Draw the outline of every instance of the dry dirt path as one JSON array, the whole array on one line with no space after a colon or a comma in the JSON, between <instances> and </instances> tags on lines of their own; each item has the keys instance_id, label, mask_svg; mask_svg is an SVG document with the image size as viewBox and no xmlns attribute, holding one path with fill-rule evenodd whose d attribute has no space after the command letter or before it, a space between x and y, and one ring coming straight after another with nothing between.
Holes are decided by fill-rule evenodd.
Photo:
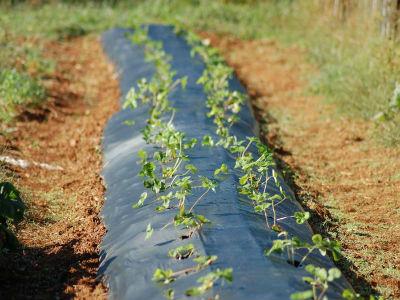
<instances>
[{"instance_id":1,"label":"dry dirt path","mask_svg":"<svg viewBox=\"0 0 400 300\"><path fill-rule=\"evenodd\" d=\"M288 48L282 47L271 41L244 41L204 33L203 36L210 39L212 45L220 49L229 64L233 67L250 94L260 120L264 125L266 139L275 150L277 157L283 165L289 166L291 171L287 170L294 189L303 205L312 212L314 229L339 240L342 244L345 259L341 260L341 268L359 292L371 293L375 289L387 297L400 298L400 149L380 147L369 137L372 125L364 121L337 116L334 108L323 103L320 98L306 95L306 82L301 79L315 71L305 63L304 54L296 47Z\"/></svg>"},{"instance_id":2,"label":"dry dirt path","mask_svg":"<svg viewBox=\"0 0 400 300\"><path fill-rule=\"evenodd\" d=\"M18 236L23 245L23 251L5 255L0 257L0 299L27 299L88 298L92 299L105 298L106 292L104 287L96 281L98 262L98 246L104 233L104 229L98 215L102 205L104 188L99 175L102 167L100 145L103 128L107 120L117 108L119 94L118 83L111 67L103 53L98 37L89 36L60 43L52 42L46 46L45 55L57 62L56 73L46 83L49 96L49 102L41 109L23 113L14 126L16 131L5 137L0 135L0 144L8 146L4 154L28 160L55 164L62 167L64 171L50 171L37 167L25 169L16 168L12 170L18 185L24 192L29 205L26 221L19 227Z\"/></svg>"}]
</instances>

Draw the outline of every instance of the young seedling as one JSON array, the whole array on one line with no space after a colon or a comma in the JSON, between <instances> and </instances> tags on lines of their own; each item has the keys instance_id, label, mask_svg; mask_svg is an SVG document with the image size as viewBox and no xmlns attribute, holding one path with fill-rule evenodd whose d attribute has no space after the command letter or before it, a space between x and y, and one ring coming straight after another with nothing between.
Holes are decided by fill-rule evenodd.
<instances>
[{"instance_id":1,"label":"young seedling","mask_svg":"<svg viewBox=\"0 0 400 300\"><path fill-rule=\"evenodd\" d=\"M313 235L312 240L312 244L303 241L296 237L289 238L288 233L286 231L279 233L278 237L285 237L281 239L274 240L271 248L265 251L265 255L268 256L274 253L280 254L286 251L290 262L295 265L294 257L296 252L301 249L305 249L306 253L296 265L301 266L312 252L317 251L324 257L327 253L327 252L331 253L335 261L337 261L341 254L341 250L340 245L337 241L333 241L328 238L324 238L319 234Z\"/></svg>"},{"instance_id":2,"label":"young seedling","mask_svg":"<svg viewBox=\"0 0 400 300\"><path fill-rule=\"evenodd\" d=\"M197 280L200 285L196 287L193 287L185 291L186 296L200 296L202 295L214 286L215 282L219 280L225 281L229 283L233 282L233 272L232 268L227 268L222 270L218 268L214 271L210 272L206 275L201 277Z\"/></svg>"},{"instance_id":3,"label":"young seedling","mask_svg":"<svg viewBox=\"0 0 400 300\"><path fill-rule=\"evenodd\" d=\"M217 260L217 256L200 256L193 259L196 265L188 268L177 271L173 271L172 269L167 269L157 268L153 275L153 281L154 281L163 285L166 285L175 281L179 277L188 275L194 273L196 273L206 268Z\"/></svg>"},{"instance_id":4,"label":"young seedling","mask_svg":"<svg viewBox=\"0 0 400 300\"><path fill-rule=\"evenodd\" d=\"M172 249L168 252L168 256L175 259L180 260L188 258L194 254L196 250L193 244L187 244L189 245L180 246L174 249Z\"/></svg>"},{"instance_id":5,"label":"young seedling","mask_svg":"<svg viewBox=\"0 0 400 300\"><path fill-rule=\"evenodd\" d=\"M335 268L332 268L328 270L323 268L316 267L313 265L307 265L304 269L313 276L311 277L303 277L303 280L308 283L312 288L309 290L293 293L291 296L291 300L305 300L309 299L318 300L327 300L326 294L329 288L329 283L341 277L341 273L339 269Z\"/></svg>"}]
</instances>

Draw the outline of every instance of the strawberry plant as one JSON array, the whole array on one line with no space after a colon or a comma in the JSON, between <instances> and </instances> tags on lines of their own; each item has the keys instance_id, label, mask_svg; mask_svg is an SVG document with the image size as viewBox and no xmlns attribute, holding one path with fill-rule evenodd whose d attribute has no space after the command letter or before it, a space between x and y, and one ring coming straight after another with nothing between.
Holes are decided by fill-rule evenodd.
<instances>
[{"instance_id":1,"label":"strawberry plant","mask_svg":"<svg viewBox=\"0 0 400 300\"><path fill-rule=\"evenodd\" d=\"M163 285L167 285L173 282L180 277L199 272L206 268L217 260L217 256L197 256L192 260L195 264L194 266L177 271L173 271L172 269L164 269L160 268L156 269L153 275L153 281ZM221 269L217 268L215 271L211 271L198 279L199 286L188 288L185 293L186 296L200 296L202 295L212 288L217 281L221 281L232 282L233 278L233 272L232 268ZM189 245L178 247L169 251L168 255L176 259L188 258L193 255L196 251L193 245L189 243ZM174 292L172 289L168 289L166 293L167 299L174 299Z\"/></svg>"},{"instance_id":2,"label":"strawberry plant","mask_svg":"<svg viewBox=\"0 0 400 300\"><path fill-rule=\"evenodd\" d=\"M305 268L306 271L312 275L312 277L306 276L308 277L303 277L303 280L308 283L312 288L309 290L294 293L290 296L292 300L304 300L308 299L319 300L327 299L326 294L329 287L329 283L341 277L341 272L336 268L332 268L328 270L311 265L307 265Z\"/></svg>"},{"instance_id":3,"label":"strawberry plant","mask_svg":"<svg viewBox=\"0 0 400 300\"><path fill-rule=\"evenodd\" d=\"M211 289L218 280L229 282L229 283L233 281L232 270L232 268L222 269L217 269L214 271L210 272L206 275L201 277L197 280L200 284L199 286L188 289L185 293L188 296L199 296L203 294L208 290Z\"/></svg>"},{"instance_id":4,"label":"strawberry plant","mask_svg":"<svg viewBox=\"0 0 400 300\"><path fill-rule=\"evenodd\" d=\"M189 245L180 246L174 249L172 249L168 252L168 256L179 260L188 258L188 257L192 256L195 252L195 248L193 244L187 244Z\"/></svg>"},{"instance_id":5,"label":"strawberry plant","mask_svg":"<svg viewBox=\"0 0 400 300\"><path fill-rule=\"evenodd\" d=\"M301 240L297 237L288 238L288 233L285 231L278 234L278 236L283 236L285 239L278 239L273 241L273 245L270 249L265 251L265 254L268 256L274 253L282 253L287 250L288 257L292 264L295 264L294 259L294 255L297 250L304 249L306 250L306 252L301 259L297 265L302 265L309 255L315 251L318 251L324 257L329 251L336 262L340 256L340 244L336 241L332 241L327 238L324 239L320 234L316 234L312 236L312 244L310 244Z\"/></svg>"},{"instance_id":6,"label":"strawberry plant","mask_svg":"<svg viewBox=\"0 0 400 300\"><path fill-rule=\"evenodd\" d=\"M153 281L161 284L166 285L173 282L178 278L192 273L199 272L213 263L217 260L217 256L198 256L192 260L196 263L194 266L187 268L181 270L175 271L168 269L157 268L153 275Z\"/></svg>"}]
</instances>

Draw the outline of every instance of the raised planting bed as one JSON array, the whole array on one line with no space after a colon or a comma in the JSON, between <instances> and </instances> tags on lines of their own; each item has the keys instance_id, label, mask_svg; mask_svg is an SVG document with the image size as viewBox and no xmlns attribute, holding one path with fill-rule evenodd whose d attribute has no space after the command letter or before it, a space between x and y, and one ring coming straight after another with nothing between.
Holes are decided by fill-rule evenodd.
<instances>
[{"instance_id":1,"label":"raised planting bed","mask_svg":"<svg viewBox=\"0 0 400 300\"><path fill-rule=\"evenodd\" d=\"M104 275L112 299L160 299L166 297L179 299L192 297L230 299L291 299L321 299L324 295L332 299L341 299L343 290L350 296L351 288L326 254L339 255L339 244L313 234L306 221L309 216L296 201L293 193L282 179L275 167L271 153L257 138L257 126L243 88L216 53L194 35L170 26L151 25L135 29L114 29L103 33L102 40L105 51L115 65L119 76L123 109L110 120L104 134L104 176L106 187L106 201L102 212L107 231L101 249L100 275ZM302 277L311 277L308 283Z\"/></svg>"}]
</instances>

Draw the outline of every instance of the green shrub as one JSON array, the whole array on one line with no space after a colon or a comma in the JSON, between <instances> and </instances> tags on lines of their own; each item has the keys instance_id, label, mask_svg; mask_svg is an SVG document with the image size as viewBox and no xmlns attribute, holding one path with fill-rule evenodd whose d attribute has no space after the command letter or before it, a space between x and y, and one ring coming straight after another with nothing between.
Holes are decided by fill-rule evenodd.
<instances>
[{"instance_id":1,"label":"green shrub","mask_svg":"<svg viewBox=\"0 0 400 300\"><path fill-rule=\"evenodd\" d=\"M16 115L16 108L21 105L27 106L39 104L45 98L45 91L38 81L27 75L19 72L14 69L6 69L1 71L0 72L0 119L6 121L10 121L12 117Z\"/></svg>"}]
</instances>

